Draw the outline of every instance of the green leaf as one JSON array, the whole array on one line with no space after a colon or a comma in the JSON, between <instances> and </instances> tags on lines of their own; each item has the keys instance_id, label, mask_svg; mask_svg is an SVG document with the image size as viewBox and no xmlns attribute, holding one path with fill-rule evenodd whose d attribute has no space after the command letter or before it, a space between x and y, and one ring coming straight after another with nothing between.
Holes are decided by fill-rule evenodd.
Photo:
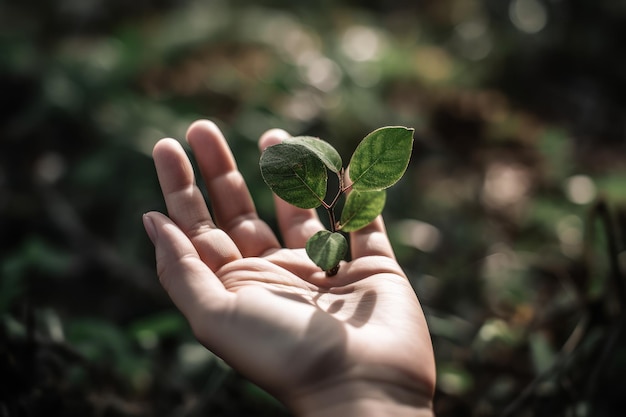
<instances>
[{"instance_id":1,"label":"green leaf","mask_svg":"<svg viewBox=\"0 0 626 417\"><path fill-rule=\"evenodd\" d=\"M358 230L372 222L382 211L384 207L386 199L386 190L372 191L363 191L352 190L348 195L341 216L340 225L341 231L350 232Z\"/></svg>"},{"instance_id":2,"label":"green leaf","mask_svg":"<svg viewBox=\"0 0 626 417\"><path fill-rule=\"evenodd\" d=\"M349 166L349 174L353 189L365 191L381 190L389 187L397 182L405 172L410 159L413 141L413 129L402 127L385 127L376 130L367 135L357 147L352 156Z\"/></svg>"},{"instance_id":3,"label":"green leaf","mask_svg":"<svg viewBox=\"0 0 626 417\"><path fill-rule=\"evenodd\" d=\"M324 164L315 153L306 147L299 145L283 143L267 147L261 155L260 164L261 172L264 180L274 193L287 202L295 206L306 209L318 207L322 202L326 192L327 176L327 171Z\"/></svg>"},{"instance_id":4,"label":"green leaf","mask_svg":"<svg viewBox=\"0 0 626 417\"><path fill-rule=\"evenodd\" d=\"M342 161L340 156L336 149L326 141L318 138L306 136L302 136L298 137L294 137L283 140L283 143L302 145L311 151L333 172L338 173L342 168Z\"/></svg>"},{"instance_id":5,"label":"green leaf","mask_svg":"<svg viewBox=\"0 0 626 417\"><path fill-rule=\"evenodd\" d=\"M308 255L315 264L325 271L328 271L336 267L346 254L348 246L346 239L341 233L322 230L312 236L306 243L306 251Z\"/></svg>"}]
</instances>

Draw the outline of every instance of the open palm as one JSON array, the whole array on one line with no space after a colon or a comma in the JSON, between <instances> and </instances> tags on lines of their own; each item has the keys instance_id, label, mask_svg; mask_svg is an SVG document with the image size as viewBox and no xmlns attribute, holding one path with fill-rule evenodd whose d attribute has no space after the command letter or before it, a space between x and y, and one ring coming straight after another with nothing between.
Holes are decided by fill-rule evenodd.
<instances>
[{"instance_id":1,"label":"open palm","mask_svg":"<svg viewBox=\"0 0 626 417\"><path fill-rule=\"evenodd\" d=\"M342 262L338 275L330 278L310 261L303 248L308 237L323 228L315 211L296 208L279 199L275 200L279 226L286 248L282 247L270 228L258 217L244 180L238 170L226 141L217 127L209 121L198 121L189 128L187 138L194 152L212 202L214 221L196 184L191 164L180 144L172 139L164 139L155 146L153 155L170 218L155 212L144 215L144 224L156 247L157 267L161 282L175 304L187 318L198 340L240 372L273 394L298 413L313 415L309 410L322 408L320 402L330 407L348 400L389 399L413 407L430 407L434 382L434 360L427 328L418 300L395 258L380 217L367 227L351 234L352 262ZM280 141L288 135L281 130L271 130L260 139L261 149Z\"/></svg>"}]
</instances>

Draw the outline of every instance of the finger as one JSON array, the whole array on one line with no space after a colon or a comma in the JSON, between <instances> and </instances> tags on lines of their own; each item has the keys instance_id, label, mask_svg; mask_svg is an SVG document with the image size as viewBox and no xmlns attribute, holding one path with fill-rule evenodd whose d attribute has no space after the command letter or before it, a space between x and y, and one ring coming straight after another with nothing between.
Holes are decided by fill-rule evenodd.
<instances>
[{"instance_id":1,"label":"finger","mask_svg":"<svg viewBox=\"0 0 626 417\"><path fill-rule=\"evenodd\" d=\"M237 166L226 140L219 129L213 122L206 120L199 120L191 125L187 133L187 139L193 150L208 190L214 215L217 223L232 239L237 245L243 256L261 256L269 250L279 248L280 244L269 226L258 217L254 204L244 180Z\"/></svg>"},{"instance_id":2,"label":"finger","mask_svg":"<svg viewBox=\"0 0 626 417\"><path fill-rule=\"evenodd\" d=\"M197 336L201 336L202 329L210 328L205 321L218 314L228 311L228 307L234 298L233 294L227 292L221 282L200 258L193 244L181 229L169 218L159 213L153 212L144 215L143 222L147 232L155 246L157 269L161 284L179 310L184 314Z\"/></svg>"},{"instance_id":3,"label":"finger","mask_svg":"<svg viewBox=\"0 0 626 417\"><path fill-rule=\"evenodd\" d=\"M355 259L368 256L384 256L395 260L395 254L388 238L382 217L379 215L373 222L361 229L350 234L352 258Z\"/></svg>"},{"instance_id":4,"label":"finger","mask_svg":"<svg viewBox=\"0 0 626 417\"><path fill-rule=\"evenodd\" d=\"M203 197L195 183L193 170L190 162L181 145L173 139L163 139L156 144L153 151L153 155L159 180L168 211L170 217L191 240L200 257L214 272L228 262L241 258L241 254L233 241L221 230L215 227Z\"/></svg>"},{"instance_id":5,"label":"finger","mask_svg":"<svg viewBox=\"0 0 626 417\"><path fill-rule=\"evenodd\" d=\"M301 248L305 247L306 241L314 234L324 228L318 217L317 212L313 209L302 209L294 206L274 195L274 198L279 228L286 246L290 248ZM280 143L284 139L290 137L288 133L279 129L272 129L265 133L259 140L259 146L261 151L269 146Z\"/></svg>"}]
</instances>

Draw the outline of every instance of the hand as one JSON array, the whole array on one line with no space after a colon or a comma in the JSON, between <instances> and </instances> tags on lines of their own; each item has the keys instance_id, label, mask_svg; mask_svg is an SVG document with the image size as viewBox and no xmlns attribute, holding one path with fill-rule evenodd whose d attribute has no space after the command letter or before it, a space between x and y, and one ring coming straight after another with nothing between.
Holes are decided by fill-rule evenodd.
<instances>
[{"instance_id":1,"label":"hand","mask_svg":"<svg viewBox=\"0 0 626 417\"><path fill-rule=\"evenodd\" d=\"M211 216L201 193L195 183L192 167L181 145L173 139L162 139L154 148L153 156L169 217L153 211L144 215L144 225L156 249L157 270L161 283L175 304L185 316L198 340L242 374L274 395L295 413L304 416L359 415L430 415L435 379L433 352L426 323L419 303L390 246L381 216L365 228L351 234L352 262L342 262L337 276L329 277L310 261L303 248L308 237L323 228L315 211L296 208L279 199L275 199L278 222L286 247L282 247L268 225L259 219L244 180L237 167L226 141L216 125L208 121L197 121L188 129L187 136L206 182L215 218ZM261 137L259 144L262 149L289 136L282 130L271 130Z\"/></svg>"}]
</instances>

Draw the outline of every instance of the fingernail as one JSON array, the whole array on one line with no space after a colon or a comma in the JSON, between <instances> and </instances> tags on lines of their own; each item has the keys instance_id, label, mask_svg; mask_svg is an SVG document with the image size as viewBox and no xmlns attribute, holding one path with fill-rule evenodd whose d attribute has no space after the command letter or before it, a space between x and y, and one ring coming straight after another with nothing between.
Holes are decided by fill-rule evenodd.
<instances>
[{"instance_id":1,"label":"fingernail","mask_svg":"<svg viewBox=\"0 0 626 417\"><path fill-rule=\"evenodd\" d=\"M142 218L145 230L153 244L157 243L156 242L157 236L157 230L155 224L153 220L148 214L144 214Z\"/></svg>"}]
</instances>

